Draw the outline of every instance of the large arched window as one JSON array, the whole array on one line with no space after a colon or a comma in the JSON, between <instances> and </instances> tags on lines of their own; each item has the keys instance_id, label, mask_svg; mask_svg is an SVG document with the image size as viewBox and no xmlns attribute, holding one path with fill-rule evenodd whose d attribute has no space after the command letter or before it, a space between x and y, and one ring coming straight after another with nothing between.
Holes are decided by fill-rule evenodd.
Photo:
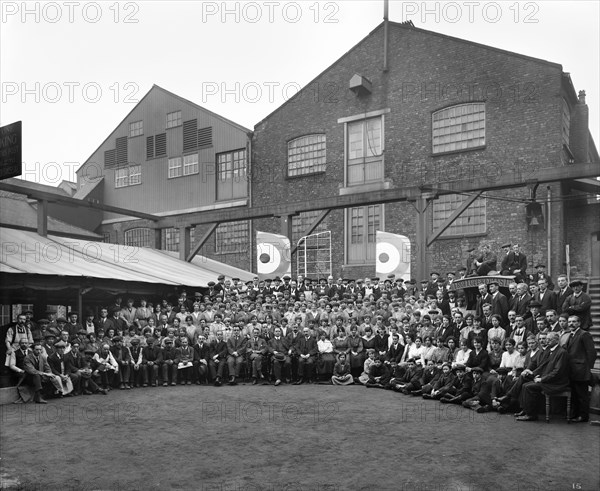
<instances>
[{"instance_id":1,"label":"large arched window","mask_svg":"<svg viewBox=\"0 0 600 491\"><path fill-rule=\"evenodd\" d=\"M470 149L484 147L486 143L485 138L485 103L469 103L465 104L460 104L437 111L432 114L432 150L433 154L462 151Z\"/></svg>"}]
</instances>

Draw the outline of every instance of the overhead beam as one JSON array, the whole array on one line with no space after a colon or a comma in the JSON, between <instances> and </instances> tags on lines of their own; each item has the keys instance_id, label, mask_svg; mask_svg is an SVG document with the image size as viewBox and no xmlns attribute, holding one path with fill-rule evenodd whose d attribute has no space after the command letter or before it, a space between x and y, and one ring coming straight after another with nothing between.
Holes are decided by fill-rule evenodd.
<instances>
[{"instance_id":1,"label":"overhead beam","mask_svg":"<svg viewBox=\"0 0 600 491\"><path fill-rule=\"evenodd\" d=\"M209 229L206 232L196 243L194 247L190 252L190 253L186 258L186 262L191 262L198 253L203 246L211 235L212 235L217 228L219 224L218 222L210 225Z\"/></svg>"},{"instance_id":2,"label":"overhead beam","mask_svg":"<svg viewBox=\"0 0 600 491\"><path fill-rule=\"evenodd\" d=\"M158 218L158 227L165 228L180 226L182 220L193 225L212 223L217 222L221 223L244 220L251 220L278 216L295 215L302 212L330 209L329 210L410 200L414 201L425 192L441 195L496 190L526 186L534 182L542 183L595 177L600 176L600 162L548 168L531 169L517 169L511 168L502 175L493 175L447 182L427 184L420 186L407 186L389 189L334 196L312 200L287 203L272 203L262 206L199 212Z\"/></svg>"},{"instance_id":3,"label":"overhead beam","mask_svg":"<svg viewBox=\"0 0 600 491\"><path fill-rule=\"evenodd\" d=\"M442 225L431 234L427 241L427 247L431 246L434 241L438 239L445 230L471 205L474 201L480 197L483 192L484 191L480 191L468 197L467 200L462 203L460 207L455 210Z\"/></svg>"},{"instance_id":4,"label":"overhead beam","mask_svg":"<svg viewBox=\"0 0 600 491\"><path fill-rule=\"evenodd\" d=\"M127 216L154 221L158 221L160 217L150 214L104 204L96 203L90 201L77 199L67 196L63 196L50 192L33 189L23 185L18 185L4 182L0 182L0 191L6 191L27 196L29 198L39 200L44 200L48 202L57 203L83 208L90 208Z\"/></svg>"}]
</instances>

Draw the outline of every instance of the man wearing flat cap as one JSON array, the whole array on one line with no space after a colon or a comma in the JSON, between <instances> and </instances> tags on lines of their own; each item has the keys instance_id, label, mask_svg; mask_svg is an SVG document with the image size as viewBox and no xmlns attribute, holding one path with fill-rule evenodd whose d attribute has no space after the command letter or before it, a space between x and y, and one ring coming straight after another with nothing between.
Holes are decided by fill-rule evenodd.
<instances>
[{"instance_id":1,"label":"man wearing flat cap","mask_svg":"<svg viewBox=\"0 0 600 491\"><path fill-rule=\"evenodd\" d=\"M61 387L60 391L62 396L70 396L74 388L73 383L69 375L69 368L67 365L65 358L65 353L66 343L62 340L54 344L55 352L48 357L48 364L50 367L52 372L60 383Z\"/></svg>"},{"instance_id":2,"label":"man wearing flat cap","mask_svg":"<svg viewBox=\"0 0 600 491\"><path fill-rule=\"evenodd\" d=\"M573 289L573 293L565 300L562 306L562 312L572 315L578 316L580 320L580 327L585 331L589 330L592 324L591 311L591 298L587 293L583 292L583 282L579 280L574 280L568 285Z\"/></svg>"}]
</instances>

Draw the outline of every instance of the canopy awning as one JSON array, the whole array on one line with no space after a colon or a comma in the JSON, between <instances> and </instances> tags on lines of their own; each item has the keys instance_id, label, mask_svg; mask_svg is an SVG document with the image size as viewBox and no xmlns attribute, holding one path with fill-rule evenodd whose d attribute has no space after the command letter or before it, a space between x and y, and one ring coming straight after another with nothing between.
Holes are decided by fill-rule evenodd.
<instances>
[{"instance_id":1,"label":"canopy awning","mask_svg":"<svg viewBox=\"0 0 600 491\"><path fill-rule=\"evenodd\" d=\"M204 268L184 261L158 250L55 236L43 237L34 232L0 227L1 252L0 265L0 273L21 274L44 276L67 277L72 280L81 279L113 280L128 282L159 284L169 286L207 287L208 281L215 281L221 267L219 262L205 259L210 268ZM253 274L243 270L222 264L222 273L246 279L252 278ZM6 276L1 283L5 284ZM197 263L202 261L201 257Z\"/></svg>"}]
</instances>

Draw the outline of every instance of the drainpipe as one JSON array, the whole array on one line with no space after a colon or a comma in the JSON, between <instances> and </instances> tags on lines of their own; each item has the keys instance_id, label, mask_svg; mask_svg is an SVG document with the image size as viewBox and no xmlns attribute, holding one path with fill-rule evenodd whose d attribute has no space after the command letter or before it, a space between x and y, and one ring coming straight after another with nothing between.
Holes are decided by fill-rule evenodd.
<instances>
[{"instance_id":1,"label":"drainpipe","mask_svg":"<svg viewBox=\"0 0 600 491\"><path fill-rule=\"evenodd\" d=\"M552 234L551 236L552 229L552 225L551 219L552 215L551 210L551 198L552 194L550 186L547 186L547 205L546 209L547 221L547 258L548 276L551 276L552 272Z\"/></svg>"}]
</instances>

